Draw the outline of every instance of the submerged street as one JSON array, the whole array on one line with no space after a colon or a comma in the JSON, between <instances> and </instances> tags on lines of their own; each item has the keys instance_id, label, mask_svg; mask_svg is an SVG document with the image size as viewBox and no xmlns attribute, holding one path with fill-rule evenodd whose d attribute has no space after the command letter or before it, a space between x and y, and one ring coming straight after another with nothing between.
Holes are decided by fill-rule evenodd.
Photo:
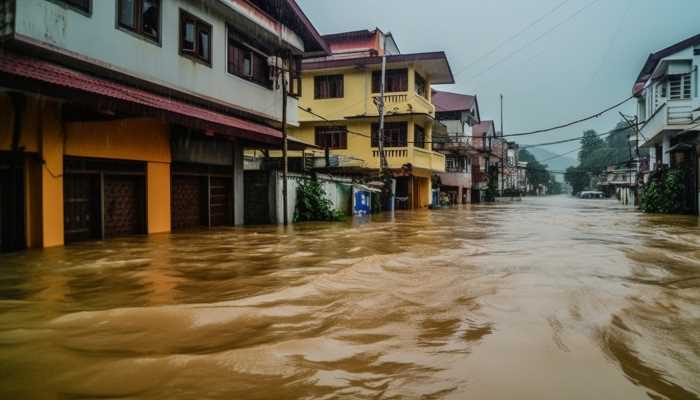
<instances>
[{"instance_id":1,"label":"submerged street","mask_svg":"<svg viewBox=\"0 0 700 400\"><path fill-rule=\"evenodd\" d=\"M178 399L484 398L501 399L700 399L700 234L697 217L642 215L613 201L553 197L434 211L400 212L393 219L383 216L340 223L301 224L285 230L275 226L125 238L1 256L3 273L0 283L0 399L103 398Z\"/></svg>"}]
</instances>

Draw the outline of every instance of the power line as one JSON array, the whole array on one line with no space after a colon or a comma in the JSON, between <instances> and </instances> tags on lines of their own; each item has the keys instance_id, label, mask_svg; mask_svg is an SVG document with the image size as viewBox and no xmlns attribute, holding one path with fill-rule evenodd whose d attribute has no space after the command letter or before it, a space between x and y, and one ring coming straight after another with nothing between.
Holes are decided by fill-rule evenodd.
<instances>
[{"instance_id":1,"label":"power line","mask_svg":"<svg viewBox=\"0 0 700 400\"><path fill-rule=\"evenodd\" d=\"M574 121L549 128L525 132L503 135L503 137L514 137L530 135L549 132L565 128L585 122L593 119L598 118L606 113L611 111L617 108L626 103L636 96L632 95L624 100L597 113Z\"/></svg>"},{"instance_id":2,"label":"power line","mask_svg":"<svg viewBox=\"0 0 700 400\"><path fill-rule=\"evenodd\" d=\"M556 141L541 143L530 145L523 145L521 149L526 149L546 146L566 143L581 140L587 136L582 136L574 138ZM626 126L622 128L616 128L612 130L602 133L593 135L593 137L603 137L614 133L621 132L634 128L634 125L630 126ZM641 125L645 122L641 122L636 125L637 126Z\"/></svg>"},{"instance_id":3,"label":"power line","mask_svg":"<svg viewBox=\"0 0 700 400\"><path fill-rule=\"evenodd\" d=\"M535 39L534 41L530 42L516 50L512 52L489 67L481 72L471 77L472 80L477 78L489 72L493 69L514 56L524 50L531 45L536 43L542 39L546 36L565 24L570 21L595 4L602 0L593 0L578 10L563 21L550 29L546 31Z\"/></svg>"},{"instance_id":4,"label":"power line","mask_svg":"<svg viewBox=\"0 0 700 400\"><path fill-rule=\"evenodd\" d=\"M299 109L319 118L326 122L334 122L321 115L316 113L309 107L310 108L305 108L299 105L298 106ZM357 132L350 130L346 127L346 131L349 133L371 139L371 136L364 133Z\"/></svg>"},{"instance_id":5,"label":"power line","mask_svg":"<svg viewBox=\"0 0 700 400\"><path fill-rule=\"evenodd\" d=\"M517 37L526 32L549 16L553 14L566 4L572 0L564 0L545 14L533 21L524 28L500 43L492 49L483 54L478 57L472 62L464 67L454 75L458 76L465 72L485 58L490 56L500 49L505 45L511 42L517 38Z\"/></svg>"}]
</instances>

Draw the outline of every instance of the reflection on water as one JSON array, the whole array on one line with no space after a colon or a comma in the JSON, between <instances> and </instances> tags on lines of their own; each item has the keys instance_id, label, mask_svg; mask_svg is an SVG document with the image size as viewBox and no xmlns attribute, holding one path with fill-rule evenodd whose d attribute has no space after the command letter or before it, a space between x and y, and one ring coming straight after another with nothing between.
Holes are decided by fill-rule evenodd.
<instances>
[{"instance_id":1,"label":"reflection on water","mask_svg":"<svg viewBox=\"0 0 700 400\"><path fill-rule=\"evenodd\" d=\"M248 228L125 239L0 256L0 399L99 398L180 399L240 399L423 398L576 399L607 398L700 399L700 234L696 217L641 216L612 202L549 198L516 203L429 212L409 212L362 222L300 225L286 231L277 227Z\"/></svg>"}]
</instances>

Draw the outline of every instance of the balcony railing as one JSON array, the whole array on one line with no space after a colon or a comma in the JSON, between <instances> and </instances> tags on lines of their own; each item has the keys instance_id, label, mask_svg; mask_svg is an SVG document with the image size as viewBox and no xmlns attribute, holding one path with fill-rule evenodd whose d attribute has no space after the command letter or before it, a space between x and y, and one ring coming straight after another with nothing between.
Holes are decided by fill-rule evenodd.
<instances>
[{"instance_id":1,"label":"balcony railing","mask_svg":"<svg viewBox=\"0 0 700 400\"><path fill-rule=\"evenodd\" d=\"M397 169L401 168L410 163L415 168L425 169L437 172L445 172L445 156L439 153L424 149L414 147L412 148L390 148L384 149L385 156L390 169ZM380 154L375 148L372 152L374 167L378 167Z\"/></svg>"},{"instance_id":2,"label":"balcony railing","mask_svg":"<svg viewBox=\"0 0 700 400\"><path fill-rule=\"evenodd\" d=\"M435 115L435 109L433 104L432 104L424 97L414 93L402 92L397 93L387 93L384 98L387 114L396 113L426 113L431 115ZM370 109L376 110L376 106L381 96L378 94L374 94L370 96L369 100L372 105Z\"/></svg>"},{"instance_id":3,"label":"balcony railing","mask_svg":"<svg viewBox=\"0 0 700 400\"><path fill-rule=\"evenodd\" d=\"M693 110L698 106L690 100L685 101L671 101L664 104L649 118L640 131L644 137L650 140L663 131L672 129L677 130L686 129L693 121Z\"/></svg>"}]
</instances>

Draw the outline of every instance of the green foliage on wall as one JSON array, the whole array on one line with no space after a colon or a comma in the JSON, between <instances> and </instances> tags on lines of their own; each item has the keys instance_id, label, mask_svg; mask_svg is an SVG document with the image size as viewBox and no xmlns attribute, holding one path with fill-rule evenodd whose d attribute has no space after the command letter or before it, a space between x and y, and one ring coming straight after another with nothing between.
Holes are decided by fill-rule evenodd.
<instances>
[{"instance_id":1,"label":"green foliage on wall","mask_svg":"<svg viewBox=\"0 0 700 400\"><path fill-rule=\"evenodd\" d=\"M673 169L675 170L661 170L652 175L649 183L645 185L642 191L640 201L640 209L646 213L662 213L667 214L686 213L684 202L685 187L684 183L685 173L683 170Z\"/></svg>"},{"instance_id":2,"label":"green foliage on wall","mask_svg":"<svg viewBox=\"0 0 700 400\"><path fill-rule=\"evenodd\" d=\"M337 221L343 218L342 213L336 211L316 175L314 175L309 179L303 179L297 189L297 198L294 218L294 222L321 221Z\"/></svg>"}]
</instances>

